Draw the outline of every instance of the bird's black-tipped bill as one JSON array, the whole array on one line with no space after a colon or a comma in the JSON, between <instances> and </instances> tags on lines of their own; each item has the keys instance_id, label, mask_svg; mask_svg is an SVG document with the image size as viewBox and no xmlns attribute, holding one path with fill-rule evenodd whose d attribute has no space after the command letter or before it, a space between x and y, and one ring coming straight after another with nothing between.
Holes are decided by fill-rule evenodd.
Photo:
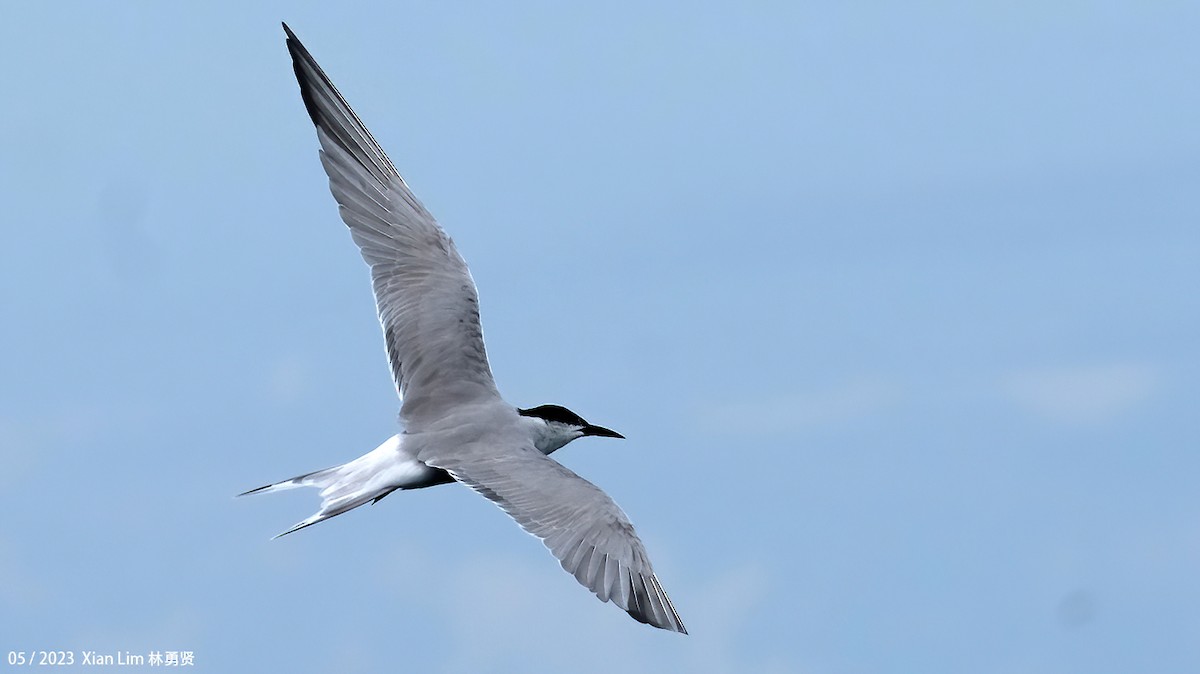
<instances>
[{"instance_id":1,"label":"bird's black-tipped bill","mask_svg":"<svg viewBox=\"0 0 1200 674\"><path fill-rule=\"evenodd\" d=\"M608 437L622 439L626 438L619 433L610 429L593 425L588 425L583 428L583 435L585 436Z\"/></svg>"}]
</instances>

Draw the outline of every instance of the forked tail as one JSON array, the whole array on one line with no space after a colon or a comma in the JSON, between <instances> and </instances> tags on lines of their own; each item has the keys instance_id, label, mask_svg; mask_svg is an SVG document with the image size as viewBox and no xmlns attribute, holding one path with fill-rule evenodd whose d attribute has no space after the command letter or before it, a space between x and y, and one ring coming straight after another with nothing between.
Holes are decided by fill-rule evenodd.
<instances>
[{"instance_id":1,"label":"forked tail","mask_svg":"<svg viewBox=\"0 0 1200 674\"><path fill-rule=\"evenodd\" d=\"M349 511L371 501L380 499L396 489L408 486L415 468L413 460L404 458L399 452L400 444L399 436L393 436L371 452L345 464L309 473L247 491L237 496L279 491L303 487L319 488L322 499L321 508L314 514L272 538L277 538ZM422 464L420 468L429 469Z\"/></svg>"}]
</instances>

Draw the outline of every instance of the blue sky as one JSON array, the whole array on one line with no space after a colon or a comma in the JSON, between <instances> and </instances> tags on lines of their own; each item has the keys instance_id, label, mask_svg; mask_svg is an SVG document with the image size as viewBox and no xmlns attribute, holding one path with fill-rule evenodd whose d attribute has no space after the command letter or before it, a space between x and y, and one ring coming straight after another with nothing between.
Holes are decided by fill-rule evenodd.
<instances>
[{"instance_id":1,"label":"blue sky","mask_svg":"<svg viewBox=\"0 0 1200 674\"><path fill-rule=\"evenodd\" d=\"M25 3L0 22L6 105L0 107L0 335L0 650L191 650L203 671L423 671L968 672L1195 672L1200 665L1200 294L1200 88L1195 5L1163 2L633 4L471 4ZM517 405L561 403L630 439L579 441L555 457L609 492L632 517L692 634L685 638L645 628L581 590L542 547L483 499L454 485L400 495L275 542L266 539L314 511L314 493L233 500L238 491L357 457L393 433L396 409L364 266L335 212L283 43L282 19L299 34L459 246L479 286L489 354L502 392Z\"/></svg>"}]
</instances>

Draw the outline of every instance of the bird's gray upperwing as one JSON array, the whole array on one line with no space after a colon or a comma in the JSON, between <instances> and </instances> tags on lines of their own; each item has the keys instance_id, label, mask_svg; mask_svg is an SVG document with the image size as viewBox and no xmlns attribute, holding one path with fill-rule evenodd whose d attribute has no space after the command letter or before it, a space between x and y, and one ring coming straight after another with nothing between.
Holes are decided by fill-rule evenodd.
<instances>
[{"instance_id":1,"label":"bird's gray upperwing","mask_svg":"<svg viewBox=\"0 0 1200 674\"><path fill-rule=\"evenodd\" d=\"M623 511L600 489L532 446L491 442L444 450L426 448L417 457L426 464L441 468L497 504L530 533L541 539L568 572L603 601L611 601L642 623L687 634L682 621L655 574L644 547Z\"/></svg>"},{"instance_id":2,"label":"bird's gray upperwing","mask_svg":"<svg viewBox=\"0 0 1200 674\"><path fill-rule=\"evenodd\" d=\"M483 342L476 287L466 265L449 236L411 192L387 156L293 32L284 24L288 47L305 106L316 128L321 147L320 156L341 216L371 269L374 292L392 374L403 401L401 416L412 430L424 420L437 418L456 406L483 398L498 398Z\"/></svg>"}]
</instances>

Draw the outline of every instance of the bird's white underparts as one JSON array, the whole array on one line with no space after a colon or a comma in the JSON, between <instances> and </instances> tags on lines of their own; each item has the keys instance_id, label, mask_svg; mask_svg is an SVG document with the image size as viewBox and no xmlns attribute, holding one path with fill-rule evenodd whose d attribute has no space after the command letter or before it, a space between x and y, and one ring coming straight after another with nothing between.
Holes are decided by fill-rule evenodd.
<instances>
[{"instance_id":1,"label":"bird's white underparts","mask_svg":"<svg viewBox=\"0 0 1200 674\"><path fill-rule=\"evenodd\" d=\"M548 456L583 436L622 438L617 432L591 424L562 406L547 404L523 410L504 401L497 390L485 352L475 283L451 239L409 189L387 156L286 23L287 43L305 107L316 128L321 160L340 214L370 268L379 319L382 326L389 365L402 402L399 417L404 430L358 459L245 492L249 495L307 486L319 489L323 501L318 512L279 535L290 533L385 497L392 492L457 482L468 486L498 505L527 531L542 540L566 570L603 601L611 601L639 622L686 634L683 623L654 572L643 545L623 511L604 492Z\"/></svg>"}]
</instances>

